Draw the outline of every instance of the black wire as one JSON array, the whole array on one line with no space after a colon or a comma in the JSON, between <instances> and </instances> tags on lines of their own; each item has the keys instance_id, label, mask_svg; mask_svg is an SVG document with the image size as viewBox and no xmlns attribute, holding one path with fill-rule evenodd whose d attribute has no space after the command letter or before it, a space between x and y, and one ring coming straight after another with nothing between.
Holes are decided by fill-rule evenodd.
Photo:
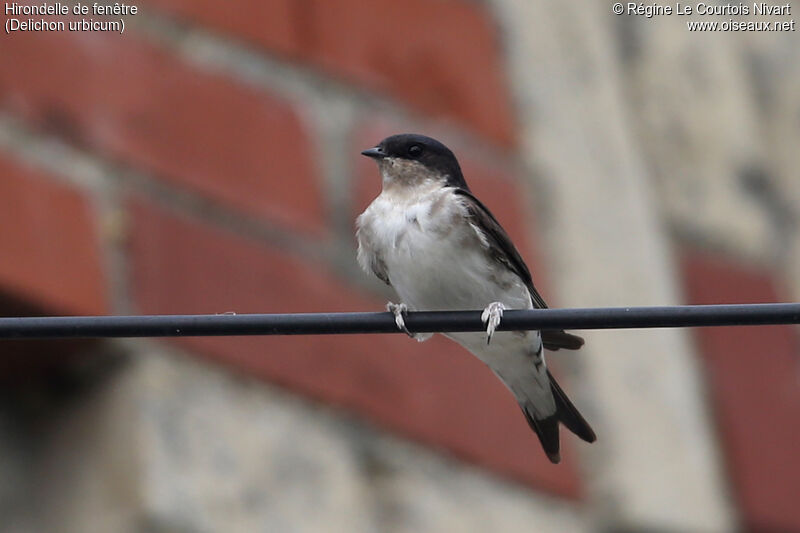
<instances>
[{"instance_id":1,"label":"black wire","mask_svg":"<svg viewBox=\"0 0 800 533\"><path fill-rule=\"evenodd\" d=\"M250 314L115 316L46 317L0 318L0 339L206 336L398 333L393 317L389 312L371 313ZM748 304L650 307L511 310L505 312L498 330L659 328L671 327L734 326L800 323L800 303ZM457 332L485 330L478 311L409 312L404 322L410 332Z\"/></svg>"}]
</instances>

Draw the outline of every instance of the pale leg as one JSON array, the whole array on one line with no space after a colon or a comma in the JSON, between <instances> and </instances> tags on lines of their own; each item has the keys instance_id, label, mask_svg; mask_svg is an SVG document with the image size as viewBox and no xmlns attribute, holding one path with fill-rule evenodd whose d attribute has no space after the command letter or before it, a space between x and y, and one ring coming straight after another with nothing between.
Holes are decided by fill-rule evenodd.
<instances>
[{"instance_id":1,"label":"pale leg","mask_svg":"<svg viewBox=\"0 0 800 533\"><path fill-rule=\"evenodd\" d=\"M396 325L397 325L398 329L404 332L410 337L420 342L424 342L432 337L434 333L411 333L407 328L404 321L404 315L408 310L407 305L403 303L396 304L392 302L388 302L386 306L387 311L391 312L394 316Z\"/></svg>"},{"instance_id":2,"label":"pale leg","mask_svg":"<svg viewBox=\"0 0 800 533\"><path fill-rule=\"evenodd\" d=\"M505 307L501 302L491 302L484 310L481 316L481 320L487 327L486 331L487 333L487 346L490 342L495 330L501 321Z\"/></svg>"}]
</instances>

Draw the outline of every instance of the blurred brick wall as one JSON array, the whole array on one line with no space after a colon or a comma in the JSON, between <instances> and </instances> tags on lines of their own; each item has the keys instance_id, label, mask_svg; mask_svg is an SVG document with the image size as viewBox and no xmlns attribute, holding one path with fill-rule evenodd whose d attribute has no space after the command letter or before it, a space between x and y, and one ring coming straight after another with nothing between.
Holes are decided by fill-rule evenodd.
<instances>
[{"instance_id":1,"label":"blurred brick wall","mask_svg":"<svg viewBox=\"0 0 800 533\"><path fill-rule=\"evenodd\" d=\"M800 439L800 376L798 370L800 343L796 328L786 326L699 328L693 332L700 351L709 385L713 412L721 440L734 495L738 500L745 528L754 531L800 531L800 516L797 512L795 495L800 493L800 464L796 459L796 444ZM682 252L681 269L685 281L687 304L792 302L779 276L765 268L745 264L728 254L700 252L695 248L687 247Z\"/></svg>"},{"instance_id":2,"label":"blurred brick wall","mask_svg":"<svg viewBox=\"0 0 800 533\"><path fill-rule=\"evenodd\" d=\"M239 2L236 9L222 2L144 1L145 14L130 18L126 34L26 33L4 38L0 74L0 105L9 118L25 128L54 137L113 170L104 186L77 183L7 148L2 151L4 218L0 244L9 253L0 265L0 282L4 290L31 298L46 313L94 314L107 312L170 313L348 311L382 309L383 295L364 289L367 277L339 258L354 254L353 219L379 191L377 171L357 153L394 131L419 131L443 137L462 157L471 184L524 249L536 273L544 268L533 256L533 226L514 166L504 161L515 139L512 112L496 25L486 9L466 1L426 3ZM575 497L580 490L568 441L565 464L555 468L547 462L510 396L484 366L442 338L419 346L399 336L347 337L187 339L183 344L193 351L319 399L358 412L378 424L559 495ZM197 49L207 40L223 38L233 46L253 46L248 66L258 69L274 61L296 63L312 94L289 94L282 82L253 81L245 73L191 59L195 46L184 34L197 30ZM328 112L344 99L350 107L346 123L320 131ZM328 143L341 152L330 156L323 147ZM338 94L326 103L327 90Z\"/></svg>"}]
</instances>

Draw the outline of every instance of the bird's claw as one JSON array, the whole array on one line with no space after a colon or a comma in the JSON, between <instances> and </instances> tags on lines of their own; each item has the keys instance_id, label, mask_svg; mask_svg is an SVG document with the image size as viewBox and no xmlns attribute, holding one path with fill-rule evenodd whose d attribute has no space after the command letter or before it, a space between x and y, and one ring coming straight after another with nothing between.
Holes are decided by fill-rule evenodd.
<instances>
[{"instance_id":1,"label":"bird's claw","mask_svg":"<svg viewBox=\"0 0 800 533\"><path fill-rule=\"evenodd\" d=\"M407 304L402 303L396 304L392 302L388 302L386 305L386 310L394 315L396 326L397 324L398 329L406 333L410 338L415 338L415 334L411 333L407 328L405 324L404 317L408 310Z\"/></svg>"},{"instance_id":2,"label":"bird's claw","mask_svg":"<svg viewBox=\"0 0 800 533\"><path fill-rule=\"evenodd\" d=\"M487 345L490 344L493 335L497 327L500 323L503 315L503 311L506 309L503 303L499 302L491 302L484 310L481 316L482 322L486 325L487 339Z\"/></svg>"}]
</instances>

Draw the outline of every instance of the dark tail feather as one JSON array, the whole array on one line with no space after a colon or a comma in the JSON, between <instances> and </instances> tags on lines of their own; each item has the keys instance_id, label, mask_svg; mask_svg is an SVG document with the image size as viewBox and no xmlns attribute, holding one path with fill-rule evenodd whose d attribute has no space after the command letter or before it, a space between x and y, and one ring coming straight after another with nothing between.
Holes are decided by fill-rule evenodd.
<instances>
[{"instance_id":1,"label":"dark tail feather","mask_svg":"<svg viewBox=\"0 0 800 533\"><path fill-rule=\"evenodd\" d=\"M555 464L560 463L560 449L558 419L557 414L546 418L537 420L528 405L521 405L523 413L529 425L537 435L546 454L550 461Z\"/></svg>"},{"instance_id":2,"label":"dark tail feather","mask_svg":"<svg viewBox=\"0 0 800 533\"><path fill-rule=\"evenodd\" d=\"M581 348L584 344L584 340L582 337L568 333L562 330L542 330L541 335L542 341L546 349L554 351L561 349L576 350Z\"/></svg>"},{"instance_id":3,"label":"dark tail feather","mask_svg":"<svg viewBox=\"0 0 800 533\"><path fill-rule=\"evenodd\" d=\"M556 413L544 419L535 419L532 407L527 403L521 404L522 411L529 425L537 435L546 454L551 462L555 464L560 463L559 421L564 424L567 428L583 440L590 443L596 441L596 436L594 432L563 391L547 369L552 392L556 406Z\"/></svg>"},{"instance_id":4,"label":"dark tail feather","mask_svg":"<svg viewBox=\"0 0 800 533\"><path fill-rule=\"evenodd\" d=\"M588 423L574 406L553 377L549 370L547 370L552 392L555 400L557 410L556 415L561 422L571 431L583 440L590 443L596 441L596 435Z\"/></svg>"}]
</instances>

